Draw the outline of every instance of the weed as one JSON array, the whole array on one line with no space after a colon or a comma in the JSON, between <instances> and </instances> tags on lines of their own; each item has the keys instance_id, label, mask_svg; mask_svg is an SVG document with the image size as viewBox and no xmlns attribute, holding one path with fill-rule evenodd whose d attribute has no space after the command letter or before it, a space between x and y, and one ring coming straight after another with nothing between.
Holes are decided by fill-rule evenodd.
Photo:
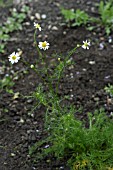
<instances>
[{"instance_id":1,"label":"weed","mask_svg":"<svg viewBox=\"0 0 113 170\"><path fill-rule=\"evenodd\" d=\"M105 91L109 94L111 94L109 95L113 97L113 85L107 84L109 85L105 87Z\"/></svg>"},{"instance_id":2,"label":"weed","mask_svg":"<svg viewBox=\"0 0 113 170\"><path fill-rule=\"evenodd\" d=\"M0 37L1 41L0 48L0 53L4 53L5 51L5 47L7 42L9 41L10 37L10 33L11 33L17 30L22 30L22 23L26 17L27 11L28 13L29 7L27 6L23 6L20 12L18 12L14 10L11 9L11 16L7 18L6 22L4 24L0 25Z\"/></svg>"},{"instance_id":3,"label":"weed","mask_svg":"<svg viewBox=\"0 0 113 170\"><path fill-rule=\"evenodd\" d=\"M68 21L70 27L71 26L79 26L84 25L87 29L91 31L99 26L103 26L105 29L106 34L109 35L111 32L113 28L113 11L112 0L107 2L102 1L101 0L99 4L98 5L98 12L100 16L99 18L89 16L86 12L79 9L75 10L77 11L63 9L62 7L61 12L62 13L67 23ZM88 23L92 24L94 24L90 26L88 26ZM95 26L94 25L95 23L97 26Z\"/></svg>"},{"instance_id":4,"label":"weed","mask_svg":"<svg viewBox=\"0 0 113 170\"><path fill-rule=\"evenodd\" d=\"M72 170L85 169L86 167L90 170L106 170L109 166L113 165L113 159L112 161L113 153L113 146L112 142L113 138L112 130L113 126L112 120L109 119L105 114L104 110L101 109L100 111L95 111L94 115L93 117L91 112L88 116L89 123L89 127L85 129L85 124L81 121L76 118L73 113L74 109L72 112L68 112L64 114L56 119L54 119L54 123L50 123L51 131L49 130L50 134L51 134L46 140L41 143L42 142L39 142L33 146L30 150L30 154L37 151L36 150L37 148L42 151L42 153L43 157L48 155L49 154L53 154L56 158L61 159L66 158L68 161L68 163L72 169ZM45 149L44 148L39 146L41 146L47 143L46 142L50 143L49 147ZM39 154L38 156L37 154L38 158L40 158Z\"/></svg>"},{"instance_id":5,"label":"weed","mask_svg":"<svg viewBox=\"0 0 113 170\"><path fill-rule=\"evenodd\" d=\"M112 6L113 2L111 1L109 1L105 3L102 1L100 1L99 8L100 19L100 23L105 27L105 30L107 34L108 36L113 28L113 4Z\"/></svg>"},{"instance_id":6,"label":"weed","mask_svg":"<svg viewBox=\"0 0 113 170\"><path fill-rule=\"evenodd\" d=\"M67 10L62 8L61 11L62 15L63 14L66 21L67 22L73 21L74 22L70 24L73 26L77 26L86 25L89 21L89 17L87 13L79 9L78 8L75 12L72 10Z\"/></svg>"},{"instance_id":7,"label":"weed","mask_svg":"<svg viewBox=\"0 0 113 170\"><path fill-rule=\"evenodd\" d=\"M8 93L12 93L14 92L10 89L13 85L14 87L14 82L13 82L11 77L10 76L6 76L1 80L0 81L0 92L3 91L4 88Z\"/></svg>"}]
</instances>

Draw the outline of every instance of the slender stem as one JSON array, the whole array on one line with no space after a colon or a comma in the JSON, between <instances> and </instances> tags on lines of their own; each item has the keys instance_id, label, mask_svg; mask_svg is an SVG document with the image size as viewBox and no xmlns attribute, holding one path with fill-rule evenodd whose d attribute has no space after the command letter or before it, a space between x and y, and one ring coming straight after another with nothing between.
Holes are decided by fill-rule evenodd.
<instances>
[{"instance_id":1,"label":"slender stem","mask_svg":"<svg viewBox=\"0 0 113 170\"><path fill-rule=\"evenodd\" d=\"M67 56L64 62L64 66L61 71L60 74L59 78L58 76L58 81L56 91L56 93L58 93L58 89L61 78L63 72L66 67L67 63L67 61L68 61L70 56L75 53L75 52L78 47L76 47L72 49ZM79 45L79 47L80 47L80 46Z\"/></svg>"},{"instance_id":2,"label":"slender stem","mask_svg":"<svg viewBox=\"0 0 113 170\"><path fill-rule=\"evenodd\" d=\"M42 59L42 53L41 53L37 44L36 38L37 30L37 28L34 33L34 41L37 51L39 55L40 59Z\"/></svg>"},{"instance_id":3,"label":"slender stem","mask_svg":"<svg viewBox=\"0 0 113 170\"><path fill-rule=\"evenodd\" d=\"M32 68L38 75L41 79L42 81L46 83L46 81L45 80L37 70L35 67L33 68ZM26 65L30 67L30 64L26 61L22 59L22 62Z\"/></svg>"}]
</instances>

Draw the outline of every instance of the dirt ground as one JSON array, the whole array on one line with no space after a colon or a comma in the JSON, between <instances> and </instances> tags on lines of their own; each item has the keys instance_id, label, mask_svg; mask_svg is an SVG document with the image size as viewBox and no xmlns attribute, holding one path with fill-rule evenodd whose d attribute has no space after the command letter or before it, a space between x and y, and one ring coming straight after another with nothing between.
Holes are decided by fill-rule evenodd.
<instances>
[{"instance_id":1,"label":"dirt ground","mask_svg":"<svg viewBox=\"0 0 113 170\"><path fill-rule=\"evenodd\" d=\"M90 50L84 50L81 48L71 57L75 64L71 67L67 68L61 82L59 93L63 95L70 95L70 101L78 108L83 108L82 113L78 112L76 114L81 119L85 119L88 112L92 112L96 109L104 107L109 116L113 111L113 105L107 105L107 95L104 89L105 86L109 84L113 84L113 42L109 43L109 38L101 28L91 32L82 27L70 28L65 25L59 8L62 6L68 9L77 9L79 8L84 10L94 17L98 15L95 3L100 1L94 0L93 2L90 0L47 0L19 1L15 0L13 4L9 7L0 7L1 11L0 16L2 24L4 22L9 14L9 8L19 8L24 4L28 5L30 9L29 13L23 25L23 30L12 33L11 38L7 45L7 52L0 55L0 67L2 70L2 61L5 61L5 70L0 72L0 77L3 78L5 74L14 75L16 72L15 84L13 87L14 93L19 92L20 93L19 97L15 98L4 90L0 94L0 166L0 170L52 170L59 169L69 170L65 161L57 161L50 156L41 161L36 161L28 155L29 147L33 145L37 141L41 140L45 137L46 133L44 129L44 108L41 106L33 112L32 116L28 115L35 104L35 100L22 97L21 95L25 96L30 94L38 85L40 81L35 73L24 66L21 61L11 67L8 61L8 55L20 48L23 52L22 56L24 59L32 64L36 61L37 55L36 50L34 46L33 39L34 28L33 23L35 21L40 23L44 30L36 38L46 40L50 43L50 49L46 52L49 59L49 63L51 63L53 59L51 55L56 53L60 55L61 52L64 55L79 43L87 39L91 41L91 45ZM113 31L109 37L113 40ZM37 19L40 13L40 20ZM43 17L45 14L45 20Z\"/></svg>"}]
</instances>

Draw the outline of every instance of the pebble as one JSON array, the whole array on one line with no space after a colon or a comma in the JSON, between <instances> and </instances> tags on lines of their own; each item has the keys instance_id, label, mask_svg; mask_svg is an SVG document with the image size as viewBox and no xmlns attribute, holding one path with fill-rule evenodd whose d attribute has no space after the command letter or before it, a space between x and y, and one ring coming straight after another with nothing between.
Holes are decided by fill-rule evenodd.
<instances>
[{"instance_id":1,"label":"pebble","mask_svg":"<svg viewBox=\"0 0 113 170\"><path fill-rule=\"evenodd\" d=\"M48 29L50 30L52 26L53 25L48 25Z\"/></svg>"},{"instance_id":2,"label":"pebble","mask_svg":"<svg viewBox=\"0 0 113 170\"><path fill-rule=\"evenodd\" d=\"M34 16L30 16L30 18L32 21L36 18Z\"/></svg>"},{"instance_id":3,"label":"pebble","mask_svg":"<svg viewBox=\"0 0 113 170\"><path fill-rule=\"evenodd\" d=\"M41 17L42 19L46 19L47 18L46 14L42 14Z\"/></svg>"},{"instance_id":4,"label":"pebble","mask_svg":"<svg viewBox=\"0 0 113 170\"><path fill-rule=\"evenodd\" d=\"M18 122L23 123L25 122L23 118L20 118L20 121Z\"/></svg>"},{"instance_id":5,"label":"pebble","mask_svg":"<svg viewBox=\"0 0 113 170\"><path fill-rule=\"evenodd\" d=\"M108 42L111 43L112 43L112 38L110 37L108 37Z\"/></svg>"},{"instance_id":6,"label":"pebble","mask_svg":"<svg viewBox=\"0 0 113 170\"><path fill-rule=\"evenodd\" d=\"M60 169L64 169L63 165L62 167L61 165Z\"/></svg>"},{"instance_id":7,"label":"pebble","mask_svg":"<svg viewBox=\"0 0 113 170\"><path fill-rule=\"evenodd\" d=\"M63 35L66 35L68 33L65 31L63 31Z\"/></svg>"},{"instance_id":8,"label":"pebble","mask_svg":"<svg viewBox=\"0 0 113 170\"><path fill-rule=\"evenodd\" d=\"M53 30L57 31L59 29L55 26L53 26L52 29Z\"/></svg>"},{"instance_id":9,"label":"pebble","mask_svg":"<svg viewBox=\"0 0 113 170\"><path fill-rule=\"evenodd\" d=\"M36 19L40 20L41 18L40 14L38 13L35 14Z\"/></svg>"},{"instance_id":10,"label":"pebble","mask_svg":"<svg viewBox=\"0 0 113 170\"><path fill-rule=\"evenodd\" d=\"M13 153L11 153L11 156L14 157L16 155Z\"/></svg>"},{"instance_id":11,"label":"pebble","mask_svg":"<svg viewBox=\"0 0 113 170\"><path fill-rule=\"evenodd\" d=\"M75 97L73 96L75 95L71 94L71 98Z\"/></svg>"},{"instance_id":12,"label":"pebble","mask_svg":"<svg viewBox=\"0 0 113 170\"><path fill-rule=\"evenodd\" d=\"M110 112L110 115L113 116L113 112Z\"/></svg>"},{"instance_id":13,"label":"pebble","mask_svg":"<svg viewBox=\"0 0 113 170\"><path fill-rule=\"evenodd\" d=\"M34 101L32 99L28 99L27 102L28 103L32 103Z\"/></svg>"},{"instance_id":14,"label":"pebble","mask_svg":"<svg viewBox=\"0 0 113 170\"><path fill-rule=\"evenodd\" d=\"M99 101L99 97L95 97L94 100L95 101Z\"/></svg>"},{"instance_id":15,"label":"pebble","mask_svg":"<svg viewBox=\"0 0 113 170\"><path fill-rule=\"evenodd\" d=\"M68 70L69 69L70 70L74 68L74 66L73 65L69 66Z\"/></svg>"},{"instance_id":16,"label":"pebble","mask_svg":"<svg viewBox=\"0 0 113 170\"><path fill-rule=\"evenodd\" d=\"M112 76L109 75L104 77L106 78L104 79L108 79Z\"/></svg>"},{"instance_id":17,"label":"pebble","mask_svg":"<svg viewBox=\"0 0 113 170\"><path fill-rule=\"evenodd\" d=\"M91 65L94 65L95 63L95 61L89 61L90 66Z\"/></svg>"},{"instance_id":18,"label":"pebble","mask_svg":"<svg viewBox=\"0 0 113 170\"><path fill-rule=\"evenodd\" d=\"M48 148L49 146L50 145L46 145L45 147L44 145L44 148Z\"/></svg>"},{"instance_id":19,"label":"pebble","mask_svg":"<svg viewBox=\"0 0 113 170\"><path fill-rule=\"evenodd\" d=\"M95 8L93 7L91 7L91 11L94 12L95 12Z\"/></svg>"},{"instance_id":20,"label":"pebble","mask_svg":"<svg viewBox=\"0 0 113 170\"><path fill-rule=\"evenodd\" d=\"M29 26L30 24L30 22L25 22L24 25Z\"/></svg>"},{"instance_id":21,"label":"pebble","mask_svg":"<svg viewBox=\"0 0 113 170\"><path fill-rule=\"evenodd\" d=\"M100 40L103 41L106 39L104 37L100 37Z\"/></svg>"},{"instance_id":22,"label":"pebble","mask_svg":"<svg viewBox=\"0 0 113 170\"><path fill-rule=\"evenodd\" d=\"M78 71L75 73L78 75L81 73Z\"/></svg>"},{"instance_id":23,"label":"pebble","mask_svg":"<svg viewBox=\"0 0 113 170\"><path fill-rule=\"evenodd\" d=\"M102 50L104 49L104 44L102 43L99 44L99 49Z\"/></svg>"},{"instance_id":24,"label":"pebble","mask_svg":"<svg viewBox=\"0 0 113 170\"><path fill-rule=\"evenodd\" d=\"M70 76L73 76L73 73L70 73Z\"/></svg>"},{"instance_id":25,"label":"pebble","mask_svg":"<svg viewBox=\"0 0 113 170\"><path fill-rule=\"evenodd\" d=\"M84 71L87 71L87 69L85 68L81 69Z\"/></svg>"},{"instance_id":26,"label":"pebble","mask_svg":"<svg viewBox=\"0 0 113 170\"><path fill-rule=\"evenodd\" d=\"M37 128L36 132L38 133L39 131Z\"/></svg>"}]
</instances>

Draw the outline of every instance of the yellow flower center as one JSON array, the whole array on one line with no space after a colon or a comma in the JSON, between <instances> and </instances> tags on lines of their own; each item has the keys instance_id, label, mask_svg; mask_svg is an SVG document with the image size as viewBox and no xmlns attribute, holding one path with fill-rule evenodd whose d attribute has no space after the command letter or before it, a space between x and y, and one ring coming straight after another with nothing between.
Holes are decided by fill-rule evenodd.
<instances>
[{"instance_id":1,"label":"yellow flower center","mask_svg":"<svg viewBox=\"0 0 113 170\"><path fill-rule=\"evenodd\" d=\"M84 44L87 48L88 44L88 43L84 43Z\"/></svg>"},{"instance_id":2,"label":"yellow flower center","mask_svg":"<svg viewBox=\"0 0 113 170\"><path fill-rule=\"evenodd\" d=\"M46 42L42 42L42 46L44 49L47 45Z\"/></svg>"},{"instance_id":3,"label":"yellow flower center","mask_svg":"<svg viewBox=\"0 0 113 170\"><path fill-rule=\"evenodd\" d=\"M37 23L36 28L40 28L40 25L38 24Z\"/></svg>"},{"instance_id":4,"label":"yellow flower center","mask_svg":"<svg viewBox=\"0 0 113 170\"><path fill-rule=\"evenodd\" d=\"M16 58L16 56L13 56L12 59L15 60Z\"/></svg>"}]
</instances>

